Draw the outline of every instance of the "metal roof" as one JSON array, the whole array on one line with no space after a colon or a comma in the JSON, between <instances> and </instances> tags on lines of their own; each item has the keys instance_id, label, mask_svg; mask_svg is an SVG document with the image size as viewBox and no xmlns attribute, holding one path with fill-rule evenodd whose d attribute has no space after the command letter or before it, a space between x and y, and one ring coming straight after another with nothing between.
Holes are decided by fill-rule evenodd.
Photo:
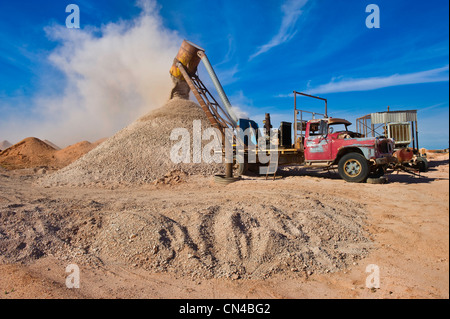
<instances>
[{"instance_id":1,"label":"metal roof","mask_svg":"<svg viewBox=\"0 0 450 319\"><path fill-rule=\"evenodd\" d=\"M410 122L417 121L417 110L408 110L406 111L393 111L385 112L371 113L371 123L374 124L378 124L398 122Z\"/></svg>"},{"instance_id":2,"label":"metal roof","mask_svg":"<svg viewBox=\"0 0 450 319\"><path fill-rule=\"evenodd\" d=\"M328 121L329 124L340 124L351 125L352 123L344 119L338 118L329 118Z\"/></svg>"},{"instance_id":3,"label":"metal roof","mask_svg":"<svg viewBox=\"0 0 450 319\"><path fill-rule=\"evenodd\" d=\"M308 120L312 123L318 123L322 121L327 121L329 125L330 124L342 124L351 125L352 123L344 119L338 118L328 117L330 118L324 118L314 119ZM304 122L306 122L305 120Z\"/></svg>"}]
</instances>

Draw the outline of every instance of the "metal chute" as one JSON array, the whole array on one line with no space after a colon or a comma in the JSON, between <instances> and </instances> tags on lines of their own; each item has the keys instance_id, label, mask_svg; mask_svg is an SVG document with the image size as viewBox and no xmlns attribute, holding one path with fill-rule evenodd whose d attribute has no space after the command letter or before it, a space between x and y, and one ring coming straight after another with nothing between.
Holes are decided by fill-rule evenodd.
<instances>
[{"instance_id":1,"label":"metal chute","mask_svg":"<svg viewBox=\"0 0 450 319\"><path fill-rule=\"evenodd\" d=\"M214 70L205 53L205 50L189 41L184 40L170 70L170 72L176 84L174 89L177 89L177 85L184 85L179 83L185 81L203 109L212 125L220 130L224 134L225 128L236 128L238 123L238 119L234 112L226 94ZM203 62L224 107L219 104L200 79L197 73L197 68L201 60Z\"/></svg>"}]
</instances>

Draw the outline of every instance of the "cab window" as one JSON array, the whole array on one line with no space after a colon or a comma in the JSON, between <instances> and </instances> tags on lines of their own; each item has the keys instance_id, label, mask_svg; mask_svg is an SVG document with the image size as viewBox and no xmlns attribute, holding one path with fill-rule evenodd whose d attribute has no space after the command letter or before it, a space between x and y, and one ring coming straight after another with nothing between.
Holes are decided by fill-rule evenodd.
<instances>
[{"instance_id":1,"label":"cab window","mask_svg":"<svg viewBox=\"0 0 450 319\"><path fill-rule=\"evenodd\" d=\"M310 125L309 136L313 136L320 135L319 128L319 123L310 123Z\"/></svg>"}]
</instances>

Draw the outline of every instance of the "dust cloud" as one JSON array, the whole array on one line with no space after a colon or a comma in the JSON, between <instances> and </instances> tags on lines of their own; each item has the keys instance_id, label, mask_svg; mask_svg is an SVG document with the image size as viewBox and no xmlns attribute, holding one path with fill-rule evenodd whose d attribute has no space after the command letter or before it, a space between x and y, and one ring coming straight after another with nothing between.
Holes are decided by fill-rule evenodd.
<instances>
[{"instance_id":1,"label":"dust cloud","mask_svg":"<svg viewBox=\"0 0 450 319\"><path fill-rule=\"evenodd\" d=\"M28 136L34 136L51 141L63 147L81 140L95 141L113 134L147 112L162 105L167 101L172 85L169 74L169 70L182 39L177 33L164 27L155 1L138 1L141 13L132 20L112 22L97 28L84 25L82 29L69 29L61 25L49 26L45 30L50 40L58 41L59 45L48 55L48 60L63 76L62 88L56 95L38 92L31 98L26 112L10 112L14 115L4 114L0 120L0 137L16 142Z\"/></svg>"}]
</instances>

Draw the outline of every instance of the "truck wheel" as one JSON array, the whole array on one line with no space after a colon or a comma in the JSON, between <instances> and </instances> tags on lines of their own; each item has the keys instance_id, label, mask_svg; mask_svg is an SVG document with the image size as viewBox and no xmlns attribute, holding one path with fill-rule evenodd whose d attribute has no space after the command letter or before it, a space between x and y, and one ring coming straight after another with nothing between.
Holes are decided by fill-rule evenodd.
<instances>
[{"instance_id":1,"label":"truck wheel","mask_svg":"<svg viewBox=\"0 0 450 319\"><path fill-rule=\"evenodd\" d=\"M429 167L428 160L423 157L417 157L415 165L420 172L427 172Z\"/></svg>"},{"instance_id":2,"label":"truck wheel","mask_svg":"<svg viewBox=\"0 0 450 319\"><path fill-rule=\"evenodd\" d=\"M358 153L350 153L343 156L340 160L338 164L338 171L341 178L348 182L353 182L357 183L364 182L367 178L370 172L369 166L367 161L365 157Z\"/></svg>"}]
</instances>

